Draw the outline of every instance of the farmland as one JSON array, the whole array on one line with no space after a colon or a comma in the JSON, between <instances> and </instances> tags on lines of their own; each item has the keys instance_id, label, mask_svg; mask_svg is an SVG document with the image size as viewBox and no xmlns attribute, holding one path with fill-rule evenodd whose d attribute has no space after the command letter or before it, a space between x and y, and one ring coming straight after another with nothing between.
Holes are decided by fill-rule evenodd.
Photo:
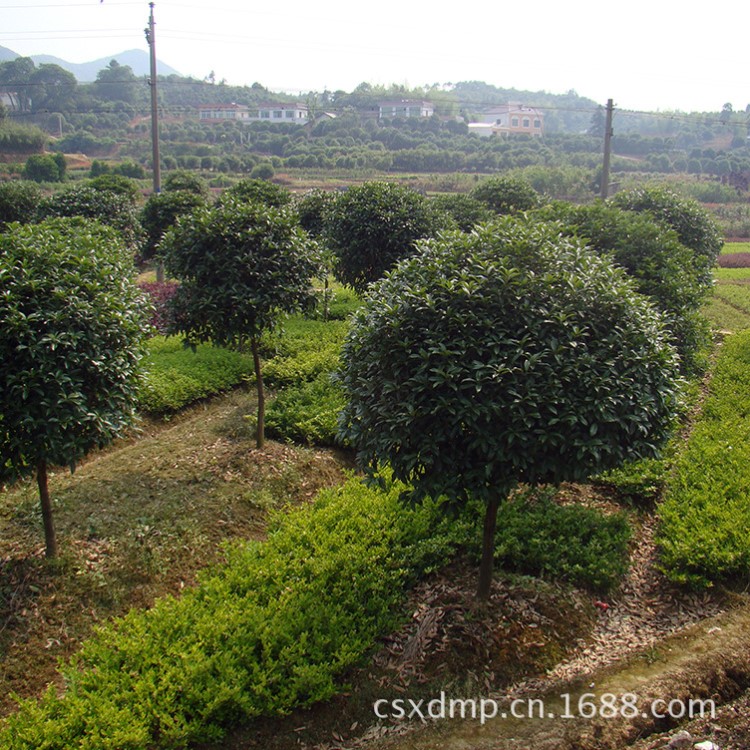
<instances>
[{"instance_id":1,"label":"farmland","mask_svg":"<svg viewBox=\"0 0 750 750\"><path fill-rule=\"evenodd\" d=\"M741 533L718 546L727 553L711 559L700 553L724 527L739 526L746 461L724 462L725 449L716 449L714 464L690 457L703 445L745 444L741 394L732 390L746 370L750 301L742 267L715 269L713 293L704 305L709 321L727 340L715 352L705 401L693 386L691 420L661 458L578 483L520 493L500 511L496 541L499 572L487 610L472 601L473 572L479 556L476 505L448 518L431 502L416 508L399 503L400 485L364 489L354 471L354 452L336 438L337 401L326 375L338 367L340 347L360 297L331 279L328 309L288 317L283 330L263 339L262 354L272 398L268 417L274 438L261 450L253 446L255 395L247 388L253 368L247 355L209 346L184 350L178 338L152 337L147 354L148 387L141 396L139 428L108 448L91 454L73 473L57 469L51 479L62 553L56 561L44 561L33 482L8 483L0 500L4 674L3 693L37 698L46 683L63 684L55 663L84 649L78 712L88 710L84 695L95 696L99 681L85 677L86 660L111 676L113 691L92 709L91 721L122 722L120 732L136 748L155 720L172 743L213 741L215 747L239 746L257 734L261 747L290 747L294 736L313 743L368 727L379 684L397 693L422 683L425 690L447 685L469 691L500 690L581 656L575 648L614 626L613 655L623 658L660 646L657 633L698 622L744 600L733 584L742 582L748 543ZM121 663L115 653L131 653L141 660L129 676L169 673L174 697L152 705L154 716L118 714ZM699 488L696 472L705 480L730 472L738 481L738 507L727 517L700 513L701 499L718 491ZM253 685L254 702L234 688L259 628L270 650ZM36 737L33 702L10 725L20 748L24 737ZM637 639L626 619L639 607L658 609L657 616ZM145 632L184 633L185 640L157 640L149 653L134 648ZM199 720L180 702L187 685L195 687L189 699L207 707ZM696 516L688 516L678 503L690 501L682 486L698 487ZM217 740L230 727L259 716L244 733ZM245 633L228 649L202 647L214 639L227 644L228 633ZM691 518L692 531L670 527L679 518ZM49 694L40 704L55 713L60 704ZM702 595L684 587L685 583L714 586ZM698 549L669 546L687 537ZM59 724L57 742L76 726ZM2 706L7 716L16 716L12 699ZM136 680L130 684L135 695L147 688ZM652 598L661 587L667 593L657 604ZM71 684L78 679L68 666L65 679ZM699 536L703 525L711 527L708 540ZM342 675L352 684L347 702ZM272 718L293 709L291 720ZM658 547L669 552L656 561Z\"/></svg>"}]
</instances>

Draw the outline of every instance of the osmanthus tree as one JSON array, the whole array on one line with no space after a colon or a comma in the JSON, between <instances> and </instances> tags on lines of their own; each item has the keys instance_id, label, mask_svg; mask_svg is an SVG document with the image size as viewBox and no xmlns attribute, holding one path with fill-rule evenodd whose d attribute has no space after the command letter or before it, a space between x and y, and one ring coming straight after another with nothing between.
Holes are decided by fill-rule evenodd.
<instances>
[{"instance_id":1,"label":"osmanthus tree","mask_svg":"<svg viewBox=\"0 0 750 750\"><path fill-rule=\"evenodd\" d=\"M637 291L649 297L658 309L663 313L674 344L680 355L683 374L694 374L701 369L703 352L709 340L708 323L701 314L700 309L712 287L707 287L703 280L703 272L696 267L694 250L681 243L675 231L646 212L637 212L619 208L611 202L598 201L585 205L577 205L565 202L552 202L541 208L536 216L562 221L562 232L581 238L600 255L607 255L632 278Z\"/></svg>"},{"instance_id":2,"label":"osmanthus tree","mask_svg":"<svg viewBox=\"0 0 750 750\"><path fill-rule=\"evenodd\" d=\"M520 177L510 175L501 175L487 178L481 182L471 191L470 196L484 205L495 214L505 215L529 210L538 206L540 202L540 196L528 181Z\"/></svg>"},{"instance_id":3,"label":"osmanthus tree","mask_svg":"<svg viewBox=\"0 0 750 750\"><path fill-rule=\"evenodd\" d=\"M88 185L77 185L42 198L37 209L37 216L39 220L49 219L57 217L81 217L96 220L117 230L122 238L132 251L141 245L144 233L134 204L131 198L125 194L101 189Z\"/></svg>"},{"instance_id":4,"label":"osmanthus tree","mask_svg":"<svg viewBox=\"0 0 750 750\"><path fill-rule=\"evenodd\" d=\"M362 294L370 283L377 280L399 260L414 252L416 241L436 235L440 230L456 227L452 219L415 190L393 183L372 181L349 189L337 197L327 214L324 236L327 244L336 256L337 261L334 272L341 282L350 286Z\"/></svg>"},{"instance_id":5,"label":"osmanthus tree","mask_svg":"<svg viewBox=\"0 0 750 750\"><path fill-rule=\"evenodd\" d=\"M258 398L257 423L257 446L262 449L264 441L265 401L260 356L260 337L266 332L274 329L285 315L315 303L310 281L319 269L316 245L300 227L291 209L275 208L259 203L226 199L221 204L196 210L180 219L165 235L162 245L167 272L181 283L171 299L173 332L183 334L188 345L205 342L243 350L249 342L253 357Z\"/></svg>"},{"instance_id":6,"label":"osmanthus tree","mask_svg":"<svg viewBox=\"0 0 750 750\"><path fill-rule=\"evenodd\" d=\"M611 198L610 202L620 208L638 212L646 212L658 222L674 230L682 244L694 251L694 266L699 273L703 284L710 289L713 283L712 270L724 244L724 240L719 227L707 211L696 201L681 195L668 188L656 186L647 186L621 191Z\"/></svg>"},{"instance_id":7,"label":"osmanthus tree","mask_svg":"<svg viewBox=\"0 0 750 750\"><path fill-rule=\"evenodd\" d=\"M289 205L293 199L292 193L284 187L260 178L248 178L241 180L231 187L223 191L219 199L220 204L227 201L238 202L255 202L278 208Z\"/></svg>"},{"instance_id":8,"label":"osmanthus tree","mask_svg":"<svg viewBox=\"0 0 750 750\"><path fill-rule=\"evenodd\" d=\"M140 254L141 260L149 260L157 255L159 244L167 230L176 222L178 218L208 204L206 197L194 191L182 189L176 189L150 194L143 206L140 213L140 220L145 233L145 240L142 244Z\"/></svg>"},{"instance_id":9,"label":"osmanthus tree","mask_svg":"<svg viewBox=\"0 0 750 750\"><path fill-rule=\"evenodd\" d=\"M659 312L635 290L623 272L573 239L562 236L559 225L507 217L464 234L451 233L419 245L417 254L403 261L369 292L361 309L354 315L342 354L341 382L349 402L342 415L341 432L357 449L360 463L371 475L390 465L394 476L413 485L415 497L443 495L457 505L472 497L486 505L478 596L486 599L490 593L497 509L517 485L579 480L637 457L654 456L670 434L679 403L678 357L669 343Z\"/></svg>"},{"instance_id":10,"label":"osmanthus tree","mask_svg":"<svg viewBox=\"0 0 750 750\"><path fill-rule=\"evenodd\" d=\"M42 198L42 191L35 183L21 180L11 180L0 183L0 231L4 230L5 226L15 221L26 223L31 221L35 218L37 207Z\"/></svg>"},{"instance_id":11,"label":"osmanthus tree","mask_svg":"<svg viewBox=\"0 0 750 750\"><path fill-rule=\"evenodd\" d=\"M96 222L80 219L54 219L35 224L10 224L0 238L0 467L5 475L37 474L48 557L56 556L57 547L47 477L48 465L71 466L93 449L107 444L120 435L133 419L140 382L140 360L147 327L144 300L136 285L132 256L115 231Z\"/></svg>"}]
</instances>

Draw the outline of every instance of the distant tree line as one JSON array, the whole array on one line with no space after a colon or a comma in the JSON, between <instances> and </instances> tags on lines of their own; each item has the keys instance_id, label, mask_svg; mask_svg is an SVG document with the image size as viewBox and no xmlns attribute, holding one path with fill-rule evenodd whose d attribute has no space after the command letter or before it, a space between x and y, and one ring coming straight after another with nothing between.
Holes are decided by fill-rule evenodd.
<instances>
[{"instance_id":1,"label":"distant tree line","mask_svg":"<svg viewBox=\"0 0 750 750\"><path fill-rule=\"evenodd\" d=\"M250 86L229 86L210 75L204 80L171 75L159 79L162 151L165 169L192 169L210 172L250 174L258 167L280 169L366 170L377 172L453 172L490 173L537 166L596 170L601 160L604 109L573 91L560 95L504 89L478 81L410 88L402 85L380 86L362 83L352 91L309 92L296 97L273 93L257 82ZM130 67L112 60L91 84L79 84L71 73L54 64L37 65L28 57L0 63L0 90L6 100L0 121L0 152L11 154L41 152L46 133L54 137L49 147L64 153L82 153L99 158L126 158L148 168L150 159L149 88L146 79L135 75ZM747 145L747 112L735 112L727 103L720 112L695 114L615 112L614 172L680 173L720 177L750 172L750 150ZM197 117L198 105L236 102L250 107L267 100L303 101L315 118L309 125L257 123L202 124ZM545 135L542 139L519 135L507 138L482 138L469 133L468 123L481 109L513 100L545 111ZM376 118L378 101L395 97L431 100L437 115L427 118L383 121Z\"/></svg>"}]
</instances>

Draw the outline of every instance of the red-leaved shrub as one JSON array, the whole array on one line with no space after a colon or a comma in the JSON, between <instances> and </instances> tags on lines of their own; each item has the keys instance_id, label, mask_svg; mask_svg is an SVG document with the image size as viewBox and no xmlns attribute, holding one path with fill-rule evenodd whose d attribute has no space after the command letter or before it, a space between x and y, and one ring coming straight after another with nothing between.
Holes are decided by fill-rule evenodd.
<instances>
[{"instance_id":1,"label":"red-leaved shrub","mask_svg":"<svg viewBox=\"0 0 750 750\"><path fill-rule=\"evenodd\" d=\"M722 268L750 268L750 253L746 252L740 252L738 253L731 253L720 255L717 260L718 266Z\"/></svg>"},{"instance_id":2,"label":"red-leaved shrub","mask_svg":"<svg viewBox=\"0 0 750 750\"><path fill-rule=\"evenodd\" d=\"M168 330L170 319L170 314L168 302L174 294L178 286L178 282L142 282L137 286L147 293L152 305L152 316L150 321L159 333L166 334Z\"/></svg>"}]
</instances>

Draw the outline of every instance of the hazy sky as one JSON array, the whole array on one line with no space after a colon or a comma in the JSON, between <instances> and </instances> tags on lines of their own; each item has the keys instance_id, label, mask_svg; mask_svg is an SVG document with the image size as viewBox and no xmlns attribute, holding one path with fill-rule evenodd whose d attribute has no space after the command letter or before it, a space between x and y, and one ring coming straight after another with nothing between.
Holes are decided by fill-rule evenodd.
<instances>
[{"instance_id":1,"label":"hazy sky","mask_svg":"<svg viewBox=\"0 0 750 750\"><path fill-rule=\"evenodd\" d=\"M611 97L619 108L639 110L718 111L729 101L737 111L750 103L750 72L747 61L750 4L742 2L687 3L683 0L632 0L618 4L591 0L535 0L430 3L419 0L378 0L372 3L337 0L300 1L198 0L155 0L157 57L183 74L203 78L214 70L217 79L236 85L259 83L274 91L351 90L362 82L418 86L478 79L497 86L561 94L571 89L602 104ZM22 55L51 54L72 62L85 62L135 48L147 50L144 31L150 13L148 0L0 0L0 44Z\"/></svg>"}]
</instances>

